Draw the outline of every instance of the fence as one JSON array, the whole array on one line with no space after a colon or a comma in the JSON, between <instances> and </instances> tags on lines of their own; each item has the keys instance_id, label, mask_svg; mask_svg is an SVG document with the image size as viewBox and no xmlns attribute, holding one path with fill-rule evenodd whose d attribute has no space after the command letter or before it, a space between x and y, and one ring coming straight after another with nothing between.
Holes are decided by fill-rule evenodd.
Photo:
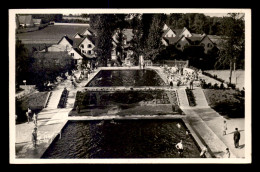
<instances>
[{"instance_id":1,"label":"fence","mask_svg":"<svg viewBox=\"0 0 260 172\"><path fill-rule=\"evenodd\" d=\"M162 60L160 61L155 64L152 65L155 66L166 65L171 67L178 66L179 68L182 67L188 67L189 63L189 61L187 60L183 61L185 60Z\"/></svg>"}]
</instances>

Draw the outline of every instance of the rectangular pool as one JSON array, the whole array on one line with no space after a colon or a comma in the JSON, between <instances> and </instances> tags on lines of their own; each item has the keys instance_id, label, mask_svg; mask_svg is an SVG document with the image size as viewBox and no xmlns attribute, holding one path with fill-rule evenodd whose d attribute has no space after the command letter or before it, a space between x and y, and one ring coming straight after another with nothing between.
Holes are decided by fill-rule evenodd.
<instances>
[{"instance_id":1,"label":"rectangular pool","mask_svg":"<svg viewBox=\"0 0 260 172\"><path fill-rule=\"evenodd\" d=\"M76 99L74 106L74 110L79 105L80 111L78 114L75 110L70 112L69 116L88 116L117 115L154 115L173 114L177 114L179 108L177 101L176 92L172 91L166 91L160 90L154 91L93 91L77 92Z\"/></svg>"},{"instance_id":2,"label":"rectangular pool","mask_svg":"<svg viewBox=\"0 0 260 172\"><path fill-rule=\"evenodd\" d=\"M85 86L88 87L101 87L120 86L162 86L166 85L165 83L157 73L153 70L145 69L147 70L102 70Z\"/></svg>"},{"instance_id":3,"label":"rectangular pool","mask_svg":"<svg viewBox=\"0 0 260 172\"><path fill-rule=\"evenodd\" d=\"M112 120L96 121L71 121L67 123L63 130L61 140L57 137L43 155L42 158L54 158L52 159L71 158L179 158L178 152L175 147L175 144L182 140L184 149L184 158L199 158L200 151L196 143L191 135L186 135L186 127L182 120L171 120L167 119L153 120L142 120L118 120L110 121ZM176 126L177 122L181 124L181 129Z\"/></svg>"}]
</instances>

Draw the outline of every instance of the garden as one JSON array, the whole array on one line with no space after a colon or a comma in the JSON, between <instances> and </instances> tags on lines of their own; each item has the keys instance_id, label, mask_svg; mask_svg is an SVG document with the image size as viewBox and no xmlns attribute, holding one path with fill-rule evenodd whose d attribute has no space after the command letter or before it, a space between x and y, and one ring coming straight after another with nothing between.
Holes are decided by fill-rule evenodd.
<instances>
[{"instance_id":1,"label":"garden","mask_svg":"<svg viewBox=\"0 0 260 172\"><path fill-rule=\"evenodd\" d=\"M227 89L223 90L219 89L203 89L204 93L210 107L217 111L218 113L226 118L243 118L245 115L245 105L244 90L240 91L232 89Z\"/></svg>"},{"instance_id":2,"label":"garden","mask_svg":"<svg viewBox=\"0 0 260 172\"><path fill-rule=\"evenodd\" d=\"M28 96L26 96L20 99L16 99L16 109L17 121L15 121L19 124L20 123L26 122L27 119L25 114L29 107L31 109L33 113L38 113L44 108L47 106L48 102L52 92L39 92ZM30 114L31 117L34 114Z\"/></svg>"}]
</instances>

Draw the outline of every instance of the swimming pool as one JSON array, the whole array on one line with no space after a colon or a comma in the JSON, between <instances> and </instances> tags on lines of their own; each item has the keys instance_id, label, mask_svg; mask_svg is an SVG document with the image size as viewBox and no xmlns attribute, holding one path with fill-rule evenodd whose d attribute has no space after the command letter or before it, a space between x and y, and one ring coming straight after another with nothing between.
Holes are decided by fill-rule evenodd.
<instances>
[{"instance_id":1,"label":"swimming pool","mask_svg":"<svg viewBox=\"0 0 260 172\"><path fill-rule=\"evenodd\" d=\"M167 85L165 83L157 73L153 70L146 69L144 70L102 70L85 86L88 87L102 87L121 86L163 86Z\"/></svg>"},{"instance_id":2,"label":"swimming pool","mask_svg":"<svg viewBox=\"0 0 260 172\"><path fill-rule=\"evenodd\" d=\"M74 106L74 110L78 105L80 109L80 113L73 111L68 116L86 116L91 115L91 116L114 115L153 115L174 114L178 114L179 105L178 107L176 92L174 91L155 90L149 91L127 91L121 90L123 91L93 91L77 92L76 99Z\"/></svg>"},{"instance_id":3,"label":"swimming pool","mask_svg":"<svg viewBox=\"0 0 260 172\"><path fill-rule=\"evenodd\" d=\"M43 155L42 158L58 159L59 158L111 158L180 158L174 145L181 140L183 141L184 151L184 158L199 158L200 151L196 143L193 139L191 135L186 135L186 128L182 120L171 120L167 119L153 120L152 119L146 120L142 120L117 120L113 121L109 120L99 121L71 121L67 123L63 130L61 140L57 137ZM181 128L176 127L177 123L181 123Z\"/></svg>"}]
</instances>

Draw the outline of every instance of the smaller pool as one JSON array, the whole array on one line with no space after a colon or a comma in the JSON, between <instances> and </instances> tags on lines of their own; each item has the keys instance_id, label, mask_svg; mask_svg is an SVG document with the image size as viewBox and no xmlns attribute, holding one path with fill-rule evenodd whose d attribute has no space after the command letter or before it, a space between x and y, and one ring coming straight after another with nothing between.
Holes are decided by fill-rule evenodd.
<instances>
[{"instance_id":1,"label":"smaller pool","mask_svg":"<svg viewBox=\"0 0 260 172\"><path fill-rule=\"evenodd\" d=\"M146 69L147 70L102 70L85 86L90 87L100 87L119 86L162 86L166 85L164 81L161 78L154 70L150 70Z\"/></svg>"},{"instance_id":2,"label":"smaller pool","mask_svg":"<svg viewBox=\"0 0 260 172\"><path fill-rule=\"evenodd\" d=\"M160 90L155 91L93 91L77 92L75 104L75 109L77 105L80 107L80 114L73 110L68 116L86 116L91 115L89 116L114 115L158 115L177 114L179 113L178 108L176 93L172 91L173 92L162 91Z\"/></svg>"}]
</instances>

